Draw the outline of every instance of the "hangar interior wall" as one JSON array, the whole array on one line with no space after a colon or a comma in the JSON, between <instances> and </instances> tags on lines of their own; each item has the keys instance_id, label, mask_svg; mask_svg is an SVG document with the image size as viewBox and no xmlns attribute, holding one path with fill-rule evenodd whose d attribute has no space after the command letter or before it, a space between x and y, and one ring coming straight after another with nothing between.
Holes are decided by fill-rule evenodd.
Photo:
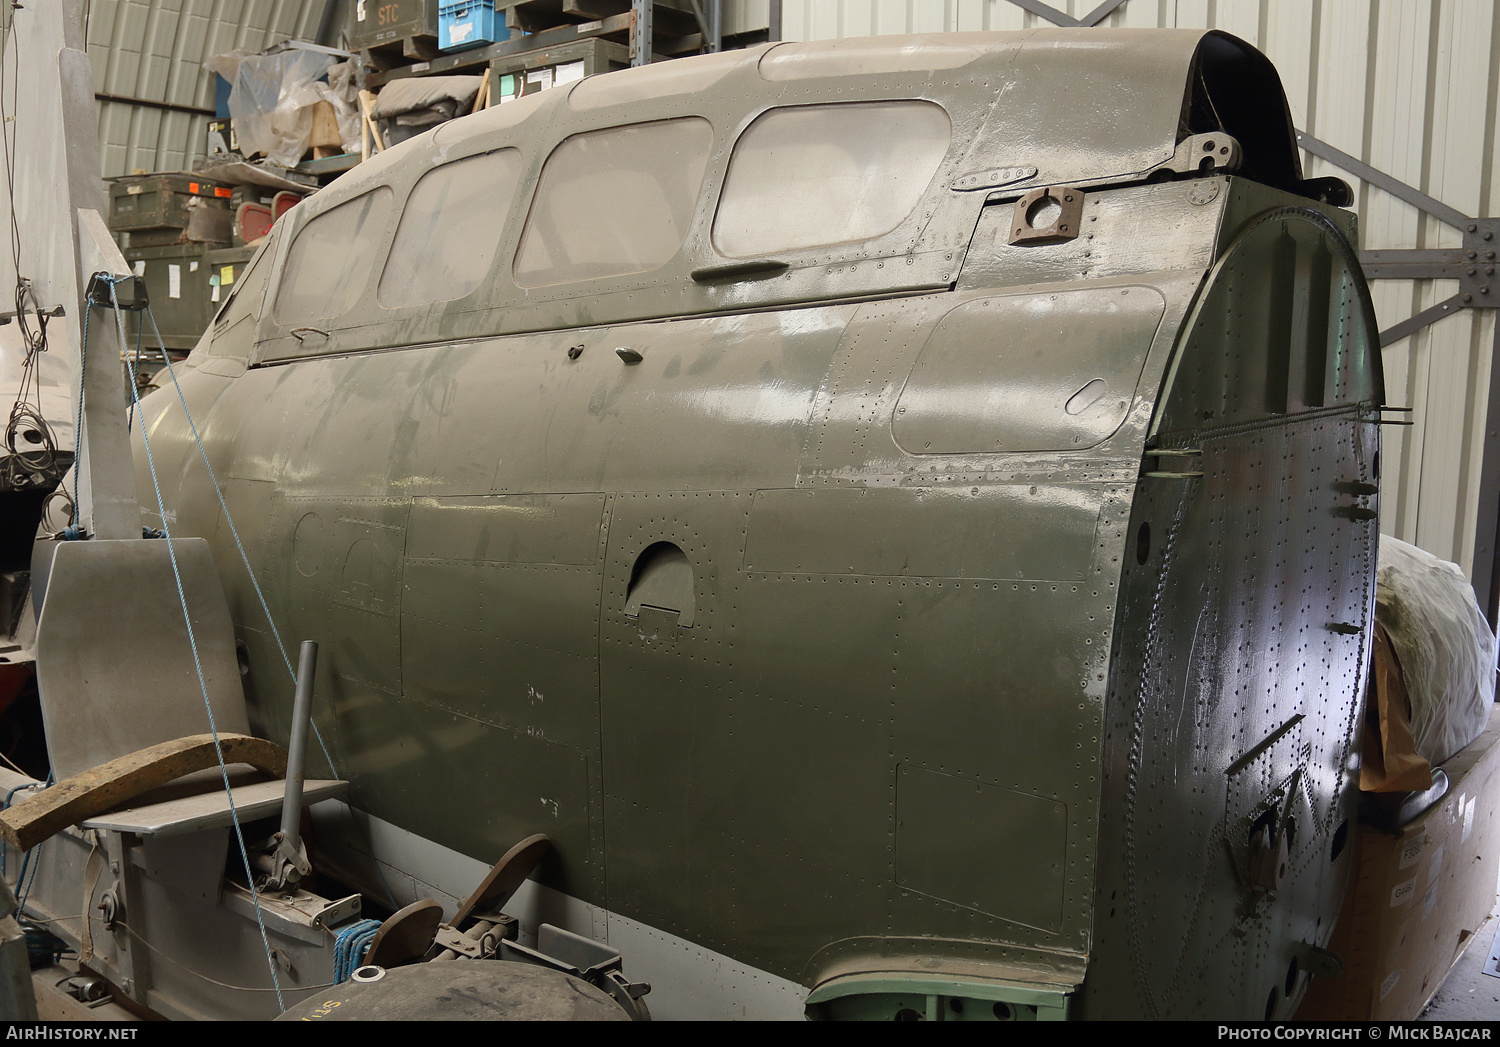
<instances>
[{"instance_id":1,"label":"hangar interior wall","mask_svg":"<svg viewBox=\"0 0 1500 1047\"><path fill-rule=\"evenodd\" d=\"M1218 28L1252 42L1272 59L1281 74L1296 127L1472 216L1494 216L1500 208L1500 167L1496 161L1497 87L1500 83L1500 0L1122 0L1098 25L1124 27ZM1495 332L1495 310L1462 310L1384 349L1388 404L1413 407L1411 426L1386 426L1381 530L1471 569L1478 506L1481 454ZM1012 0L783 0L782 33L789 40L921 32L1024 29L1054 23ZM1355 186L1363 250L1459 247L1460 231L1304 151L1307 176L1338 175ZM1371 292L1383 330L1455 294L1457 280L1375 280ZM725 32L765 23L766 0L741 0L726 11ZM1047 6L1078 21L1112 5L1095 0L1060 1Z\"/></svg>"},{"instance_id":2,"label":"hangar interior wall","mask_svg":"<svg viewBox=\"0 0 1500 1047\"><path fill-rule=\"evenodd\" d=\"M207 57L239 48L257 51L287 39L314 40L324 5L322 0L89 0L87 7L87 49L93 65L96 92L117 98L166 103L171 109L100 99L99 125L103 174L107 177L129 173L187 170L205 151L207 124L214 111L215 77L202 66Z\"/></svg>"}]
</instances>

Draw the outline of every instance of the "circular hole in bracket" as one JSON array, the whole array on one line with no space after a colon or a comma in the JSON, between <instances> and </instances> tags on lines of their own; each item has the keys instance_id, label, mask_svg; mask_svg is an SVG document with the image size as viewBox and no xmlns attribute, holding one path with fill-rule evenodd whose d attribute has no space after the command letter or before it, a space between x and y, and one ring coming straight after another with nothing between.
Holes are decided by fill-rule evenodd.
<instances>
[{"instance_id":1,"label":"circular hole in bracket","mask_svg":"<svg viewBox=\"0 0 1500 1047\"><path fill-rule=\"evenodd\" d=\"M1027 210L1026 215L1027 224L1033 229L1049 228L1055 224L1061 215L1062 209L1061 204L1050 196L1044 196L1033 202Z\"/></svg>"}]
</instances>

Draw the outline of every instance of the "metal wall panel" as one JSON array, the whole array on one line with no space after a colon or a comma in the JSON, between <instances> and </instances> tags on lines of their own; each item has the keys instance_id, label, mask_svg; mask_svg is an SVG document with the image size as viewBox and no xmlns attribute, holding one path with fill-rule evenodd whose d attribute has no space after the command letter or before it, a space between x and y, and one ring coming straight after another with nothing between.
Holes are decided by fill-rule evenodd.
<instances>
[{"instance_id":1,"label":"metal wall panel","mask_svg":"<svg viewBox=\"0 0 1500 1047\"><path fill-rule=\"evenodd\" d=\"M1469 215L1494 215L1500 205L1500 166L1497 162L1497 85L1500 81L1500 0L1124 0L1100 24L1125 27L1212 27L1238 35L1262 49L1278 65L1297 127ZM1413 408L1411 426L1386 427L1381 529L1470 569L1479 497L1480 455L1494 341L1495 311L1464 310L1385 348L1388 403ZM951 30L1012 30L1053 23L1009 0L783 0L783 38L790 40ZM1354 184L1364 249L1451 247L1462 242L1459 231L1321 159L1303 153L1308 176L1339 175ZM1443 280L1379 280L1372 289L1382 329L1455 294L1456 282ZM727 1L726 24L760 15L765 0ZM1073 0L1050 5L1072 19L1083 20L1101 6L1099 0Z\"/></svg>"},{"instance_id":2,"label":"metal wall panel","mask_svg":"<svg viewBox=\"0 0 1500 1047\"><path fill-rule=\"evenodd\" d=\"M321 0L94 0L88 6L88 49L94 68L96 91L106 95L163 103L177 110L101 99L99 121L103 175L107 177L141 171L189 170L205 149L207 123L214 106L215 77L202 66L205 58L237 48L259 50L286 39L313 40L324 7Z\"/></svg>"}]
</instances>

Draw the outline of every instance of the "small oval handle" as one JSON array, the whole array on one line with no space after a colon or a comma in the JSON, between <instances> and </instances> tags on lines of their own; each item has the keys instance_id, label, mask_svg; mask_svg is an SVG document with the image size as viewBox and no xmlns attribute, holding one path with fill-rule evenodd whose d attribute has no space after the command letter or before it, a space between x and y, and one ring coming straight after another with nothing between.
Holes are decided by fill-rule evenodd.
<instances>
[{"instance_id":1,"label":"small oval handle","mask_svg":"<svg viewBox=\"0 0 1500 1047\"><path fill-rule=\"evenodd\" d=\"M305 345L309 335L315 335L320 336L322 340L326 342L331 336L329 331L311 327L300 327L292 329L291 334Z\"/></svg>"}]
</instances>

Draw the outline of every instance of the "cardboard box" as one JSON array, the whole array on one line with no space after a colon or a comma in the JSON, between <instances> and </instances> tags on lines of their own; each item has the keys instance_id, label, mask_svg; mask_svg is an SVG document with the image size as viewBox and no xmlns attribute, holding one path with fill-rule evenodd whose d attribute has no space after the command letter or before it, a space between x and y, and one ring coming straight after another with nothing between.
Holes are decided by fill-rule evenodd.
<instances>
[{"instance_id":1,"label":"cardboard box","mask_svg":"<svg viewBox=\"0 0 1500 1047\"><path fill-rule=\"evenodd\" d=\"M1382 831L1362 823L1356 836L1355 872L1330 947L1344 959L1343 973L1335 980L1314 979L1296 1018L1321 1020L1416 1019L1494 907L1500 860L1500 820L1495 811L1500 786L1500 715L1493 709L1485 733L1442 766L1451 786L1441 802L1394 831Z\"/></svg>"}]
</instances>

